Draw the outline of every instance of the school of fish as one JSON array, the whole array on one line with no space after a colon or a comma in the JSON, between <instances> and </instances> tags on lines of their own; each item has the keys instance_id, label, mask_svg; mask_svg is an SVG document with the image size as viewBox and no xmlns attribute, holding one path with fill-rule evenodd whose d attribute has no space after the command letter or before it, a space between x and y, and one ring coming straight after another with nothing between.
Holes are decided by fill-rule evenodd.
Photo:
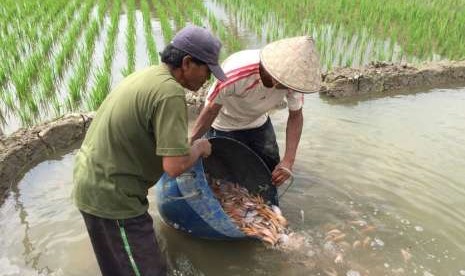
<instances>
[{"instance_id":1,"label":"school of fish","mask_svg":"<svg viewBox=\"0 0 465 276\"><path fill-rule=\"evenodd\" d=\"M207 177L211 189L225 212L244 234L250 237L256 238L273 247L297 252L305 243L302 235L292 232L288 227L288 222L277 206L270 206L266 204L261 196L249 194L248 190L236 183L232 183L224 180ZM376 271L370 271L351 260L346 260L347 253L352 252L356 253L367 249L368 253L377 248L384 245L383 241L373 237L377 228L363 219L359 219L354 215L356 219L347 221L339 225L326 224L323 228L322 247L320 251L315 247L308 251L301 263L307 266L317 269L319 263L321 275L331 276L346 275L354 276L377 275ZM411 261L412 256L409 248L402 248L400 252L405 264ZM406 273L403 267L392 269L392 275L402 276Z\"/></svg>"},{"instance_id":2,"label":"school of fish","mask_svg":"<svg viewBox=\"0 0 465 276\"><path fill-rule=\"evenodd\" d=\"M214 194L220 203L224 211L241 230L246 235L250 237L257 238L265 243L273 246L281 243L285 243L288 239L288 223L285 217L283 216L279 207L273 205L269 206L265 203L262 197L258 195L252 195L243 187L238 184L218 179L210 178L209 183Z\"/></svg>"}]
</instances>

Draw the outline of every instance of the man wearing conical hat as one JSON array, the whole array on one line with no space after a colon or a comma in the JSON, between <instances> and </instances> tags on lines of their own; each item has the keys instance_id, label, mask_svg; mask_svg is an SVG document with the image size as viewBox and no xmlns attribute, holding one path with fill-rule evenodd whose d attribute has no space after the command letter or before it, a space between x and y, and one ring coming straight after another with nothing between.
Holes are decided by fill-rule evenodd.
<instances>
[{"instance_id":1,"label":"man wearing conical hat","mask_svg":"<svg viewBox=\"0 0 465 276\"><path fill-rule=\"evenodd\" d=\"M247 145L261 157L270 169L273 183L278 186L288 179L291 175L303 125L302 107L305 93L317 92L320 88L321 81L318 56L315 49L314 41L309 36L303 36L284 39L269 44L260 50L246 50L235 53L226 59L222 66L227 77L227 81L214 81L208 92L205 105L192 130L191 141L198 139L206 133L207 137L224 136L238 140ZM283 159L280 158L275 133L269 117L269 112L281 104L283 100L287 101L289 113L286 131L286 143Z\"/></svg>"}]
</instances>

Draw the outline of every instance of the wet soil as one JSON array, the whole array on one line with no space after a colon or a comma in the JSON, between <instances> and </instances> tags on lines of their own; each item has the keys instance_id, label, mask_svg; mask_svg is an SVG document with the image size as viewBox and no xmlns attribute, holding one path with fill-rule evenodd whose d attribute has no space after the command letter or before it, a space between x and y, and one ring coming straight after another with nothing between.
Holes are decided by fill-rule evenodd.
<instances>
[{"instance_id":1,"label":"wet soil","mask_svg":"<svg viewBox=\"0 0 465 276\"><path fill-rule=\"evenodd\" d=\"M421 89L444 88L457 87L465 85L465 61L460 61L446 62L446 61L427 63L416 66L405 64L374 63L360 69L346 68L337 68L322 76L323 82L322 93L326 94L333 97L342 97L371 94L381 94L385 93L391 95L396 92L402 92Z\"/></svg>"}]
</instances>

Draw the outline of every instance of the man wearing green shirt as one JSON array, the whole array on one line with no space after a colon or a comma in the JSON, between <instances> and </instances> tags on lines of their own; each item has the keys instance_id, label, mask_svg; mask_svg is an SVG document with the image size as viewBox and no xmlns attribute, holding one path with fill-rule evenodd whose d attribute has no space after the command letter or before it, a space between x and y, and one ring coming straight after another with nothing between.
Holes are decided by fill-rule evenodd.
<instances>
[{"instance_id":1,"label":"man wearing green shirt","mask_svg":"<svg viewBox=\"0 0 465 276\"><path fill-rule=\"evenodd\" d=\"M226 77L217 62L221 46L220 41L204 28L189 26L179 32L161 54L162 63L134 73L123 80L107 97L99 108L75 160L73 197L76 205L82 213L102 275L166 275L166 264L157 244L152 219L148 213L147 191L165 171L170 177L176 177L193 165L198 158L208 156L212 150L208 140L200 139L190 146L187 137L187 112L184 88L197 91L209 77L211 72L222 81Z\"/></svg>"}]
</instances>

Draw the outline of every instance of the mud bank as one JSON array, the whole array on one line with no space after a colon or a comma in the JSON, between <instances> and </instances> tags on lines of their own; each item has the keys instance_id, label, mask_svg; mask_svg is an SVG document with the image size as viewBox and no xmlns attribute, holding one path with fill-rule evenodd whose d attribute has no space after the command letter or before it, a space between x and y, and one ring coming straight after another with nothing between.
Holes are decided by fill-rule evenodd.
<instances>
[{"instance_id":1,"label":"mud bank","mask_svg":"<svg viewBox=\"0 0 465 276\"><path fill-rule=\"evenodd\" d=\"M91 112L87 114L70 114L49 122L26 129L21 129L6 137L0 138L0 205L2 204L9 191L27 171L37 164L61 152L66 152L74 145L81 142L92 119L93 115Z\"/></svg>"},{"instance_id":2,"label":"mud bank","mask_svg":"<svg viewBox=\"0 0 465 276\"><path fill-rule=\"evenodd\" d=\"M465 59L464 61L440 62L428 63L416 66L404 64L375 63L360 69L346 68L337 68L327 73L322 75L323 82L322 93L334 97L342 97L371 94L390 93L398 91L401 92L423 89L457 87L465 85Z\"/></svg>"}]
</instances>

